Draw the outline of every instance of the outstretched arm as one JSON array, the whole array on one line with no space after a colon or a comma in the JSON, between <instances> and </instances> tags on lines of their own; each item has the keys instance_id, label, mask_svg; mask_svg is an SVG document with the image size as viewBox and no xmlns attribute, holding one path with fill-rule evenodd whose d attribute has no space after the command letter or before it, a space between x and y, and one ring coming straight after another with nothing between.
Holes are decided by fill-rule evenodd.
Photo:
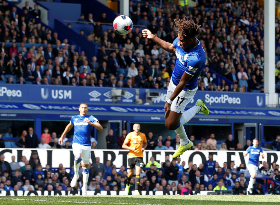
<instances>
[{"instance_id":1,"label":"outstretched arm","mask_svg":"<svg viewBox=\"0 0 280 205\"><path fill-rule=\"evenodd\" d=\"M73 125L72 123L71 125L71 121L66 127L59 140L59 143L62 144L63 142L63 140L67 133L72 129Z\"/></svg>"},{"instance_id":2,"label":"outstretched arm","mask_svg":"<svg viewBox=\"0 0 280 205\"><path fill-rule=\"evenodd\" d=\"M152 40L160 46L165 50L169 52L175 52L176 49L173 44L165 41L159 38L153 34L152 34L150 30L146 29L142 30L143 37L146 38L147 38Z\"/></svg>"}]
</instances>

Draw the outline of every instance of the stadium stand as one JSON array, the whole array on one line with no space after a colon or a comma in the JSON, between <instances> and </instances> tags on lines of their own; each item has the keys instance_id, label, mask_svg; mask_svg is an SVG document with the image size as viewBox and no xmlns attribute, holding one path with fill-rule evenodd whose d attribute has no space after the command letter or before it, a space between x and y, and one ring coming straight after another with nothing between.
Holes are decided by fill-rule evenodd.
<instances>
[{"instance_id":1,"label":"stadium stand","mask_svg":"<svg viewBox=\"0 0 280 205\"><path fill-rule=\"evenodd\" d=\"M102 15L96 19L91 19L89 11L83 9L88 24L83 24L79 18L76 22L60 22L84 39L84 43L90 42L98 48L98 54L90 56L73 42L68 40L60 33L43 24L33 16L34 12L17 9L10 3L3 2L0 6L0 39L1 45L0 68L0 84L31 84L106 87L124 87L166 89L170 81L170 77L175 64L176 56L160 48L151 41L143 38L141 32L144 23L153 32L170 43L178 36L172 19L185 18L191 19L203 26L199 37L207 55L206 66L199 79L199 91L215 91L250 92L263 93L264 79L264 24L263 9L256 0L240 1L225 1L198 1L197 7L192 8L166 4L160 5L155 2L146 4L134 1L130 1L130 17L135 24L134 31L126 36L118 36ZM176 191L180 194L197 194L205 190L232 190L233 194L244 195L248 182L241 172L244 167L244 163L236 166L230 163L216 164L213 173L208 173L207 163L186 165L178 158L174 166L178 166L180 173L174 183L168 185L168 173L172 172L171 163L168 159L158 167L153 165L147 167L141 175L140 188L144 191ZM33 153L31 159L23 155L21 161L8 163L3 155L0 156L0 174L1 178L0 191L17 190L74 190L68 185L74 174L73 167L51 167L47 164L41 164L37 154ZM126 177L126 171L108 161L104 165L96 160L103 167L101 171L92 165L90 172L88 190L97 191L124 190ZM279 193L278 182L280 184L279 165L264 163L259 172L264 176L268 176L268 180L259 179L253 192L257 194L266 194ZM196 145L193 150L245 150L230 138L225 141L217 143L214 136L206 136L211 139L192 140ZM58 144L58 135L54 131L50 134L44 132L39 143L32 148L71 149L71 139L66 139L63 145ZM20 136L12 136L10 131L0 136L0 148L25 148L25 138L29 133L24 129ZM156 138L152 135L148 140L148 146L153 150L172 150L177 148L178 144L177 136L172 140L166 136L160 136ZM280 94L280 26L279 21L276 17L276 60L275 65L276 91ZM273 144L273 148L279 152L279 135ZM112 136L115 148L120 148L117 142L122 139ZM92 149L98 148L98 143L93 137L92 144ZM13 137L13 141L4 141ZM81 183L76 188L81 188ZM144 20L147 15L148 21ZM252 144L248 141L247 146Z\"/></svg>"}]
</instances>

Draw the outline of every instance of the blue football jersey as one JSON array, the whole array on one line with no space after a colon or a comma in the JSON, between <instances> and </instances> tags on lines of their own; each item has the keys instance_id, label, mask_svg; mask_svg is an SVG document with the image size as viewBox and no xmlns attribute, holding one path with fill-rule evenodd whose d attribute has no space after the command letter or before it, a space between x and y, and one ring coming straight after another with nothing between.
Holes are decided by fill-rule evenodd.
<instances>
[{"instance_id":1,"label":"blue football jersey","mask_svg":"<svg viewBox=\"0 0 280 205\"><path fill-rule=\"evenodd\" d=\"M77 143L81 145L87 146L91 146L91 142L90 138L93 127L86 122L84 122L84 121L87 117L89 121L93 123L98 122L98 121L94 116L90 115L83 116L79 115L74 115L76 116L72 116L71 119L70 123L73 125L74 125L74 130L73 143Z\"/></svg>"},{"instance_id":2,"label":"blue football jersey","mask_svg":"<svg viewBox=\"0 0 280 205\"><path fill-rule=\"evenodd\" d=\"M258 167L258 165L260 153L264 152L263 151L261 147L254 148L253 146L249 146L246 151L249 153L249 159L248 164L252 164Z\"/></svg>"},{"instance_id":3,"label":"blue football jersey","mask_svg":"<svg viewBox=\"0 0 280 205\"><path fill-rule=\"evenodd\" d=\"M191 75L193 76L189 81L185 87L184 89L185 91L195 89L198 85L198 78L201 72L204 68L205 67L206 55L201 44L197 38L196 40L198 41L198 45L191 49L186 50L186 51L179 45L179 41L178 37L173 41L173 45L174 45L176 49L175 53L177 58L176 62L175 67L172 73L172 80L173 84L177 86L181 79L182 75L186 72Z\"/></svg>"}]
</instances>

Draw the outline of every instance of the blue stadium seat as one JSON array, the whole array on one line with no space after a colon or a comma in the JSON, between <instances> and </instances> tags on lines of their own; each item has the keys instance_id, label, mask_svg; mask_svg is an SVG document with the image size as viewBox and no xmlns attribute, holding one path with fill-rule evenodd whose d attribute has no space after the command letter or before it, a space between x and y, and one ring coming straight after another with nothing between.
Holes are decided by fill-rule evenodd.
<instances>
[{"instance_id":1,"label":"blue stadium seat","mask_svg":"<svg viewBox=\"0 0 280 205\"><path fill-rule=\"evenodd\" d=\"M24 46L28 49L32 47L34 44L36 47L36 49L41 46L43 46L43 48L45 48L48 46L44 44L37 44L29 43L25 43ZM13 43L9 43L5 42L5 46L8 48L12 46ZM57 46L53 44L52 43L51 47L54 48ZM20 47L20 43L16 43L17 47ZM62 48L65 46L61 45L60 48ZM74 45L74 46L75 51L77 47ZM0 43L2 43L1 41Z\"/></svg>"},{"instance_id":2,"label":"blue stadium seat","mask_svg":"<svg viewBox=\"0 0 280 205\"><path fill-rule=\"evenodd\" d=\"M7 81L2 80L0 80L0 84L3 84Z\"/></svg>"},{"instance_id":3,"label":"blue stadium seat","mask_svg":"<svg viewBox=\"0 0 280 205\"><path fill-rule=\"evenodd\" d=\"M4 141L5 145L5 148L12 148L11 142L9 141Z\"/></svg>"},{"instance_id":4,"label":"blue stadium seat","mask_svg":"<svg viewBox=\"0 0 280 205\"><path fill-rule=\"evenodd\" d=\"M30 81L26 81L26 84L32 84L32 82Z\"/></svg>"},{"instance_id":5,"label":"blue stadium seat","mask_svg":"<svg viewBox=\"0 0 280 205\"><path fill-rule=\"evenodd\" d=\"M219 150L221 146L221 144L217 144L217 150Z\"/></svg>"},{"instance_id":6,"label":"blue stadium seat","mask_svg":"<svg viewBox=\"0 0 280 205\"><path fill-rule=\"evenodd\" d=\"M8 78L12 76L14 79L14 75L9 74L5 74L5 76L4 76L6 80L10 79Z\"/></svg>"}]
</instances>

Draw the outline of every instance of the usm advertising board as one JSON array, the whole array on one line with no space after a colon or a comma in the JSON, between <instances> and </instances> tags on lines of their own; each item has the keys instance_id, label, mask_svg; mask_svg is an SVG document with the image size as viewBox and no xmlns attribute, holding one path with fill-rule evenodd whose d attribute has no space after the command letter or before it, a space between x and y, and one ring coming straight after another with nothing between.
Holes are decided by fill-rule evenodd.
<instances>
[{"instance_id":1,"label":"usm advertising board","mask_svg":"<svg viewBox=\"0 0 280 205\"><path fill-rule=\"evenodd\" d=\"M14 156L16 157L15 161L20 161L22 156L26 156L27 159L31 158L32 152L37 151L40 162L44 168L48 163L51 167L58 167L61 162L65 168L69 168L73 165L74 161L74 156L72 150L59 149L0 149L0 155L5 154L5 161L11 163L11 157ZM231 163L229 162L234 161L236 166L238 166L242 163L246 165L248 157L244 158L244 151L222 151L210 150L208 151L190 151L186 152L181 155L181 160L186 162L186 168L188 167L188 163L191 162L198 165L208 160L209 153L213 153L213 159L218 162L221 167L224 162ZM100 162L104 163L108 160L111 160L114 165L118 168L123 165L127 168L127 157L128 151L124 150L102 150L96 149L91 151L91 162L95 164L95 158L100 156ZM175 151L148 151L148 150L144 152L144 162L147 163L153 156L158 163L165 162L165 157L169 156L170 160L174 152ZM260 158L260 165L264 161L268 162L270 165L274 162L279 165L280 161L280 152L274 152L276 151L268 152L264 151L265 156L264 160Z\"/></svg>"},{"instance_id":2,"label":"usm advertising board","mask_svg":"<svg viewBox=\"0 0 280 205\"><path fill-rule=\"evenodd\" d=\"M112 88L107 88L85 87L80 86L76 87L66 86L58 86L20 85L5 85L0 86L0 101L19 102L33 102L72 103L79 103L83 102L96 104L99 103L106 104L113 103L113 99L111 94ZM208 106L215 107L223 107L246 108L246 107L253 108L265 108L265 94L261 93L247 93L225 92L217 92L197 91L196 95L189 105L194 105L197 99L203 99ZM136 89L130 88L123 88L121 89L126 90L125 95L118 100L117 104L135 104L136 96ZM164 105L166 101L166 90L157 90L151 89L151 91L160 91L160 96L153 99L153 105ZM139 89L139 98L144 99L143 103L145 103L146 95L146 89Z\"/></svg>"},{"instance_id":3,"label":"usm advertising board","mask_svg":"<svg viewBox=\"0 0 280 205\"><path fill-rule=\"evenodd\" d=\"M79 86L75 87L65 86L54 86L48 85L50 86L28 85L4 85L0 87L0 101L6 100L13 101L38 102L42 102L77 103L85 102L86 103L112 103L113 99L111 95L112 88L105 88L85 87ZM135 102L135 89L126 88L125 95L117 102L125 104L130 104Z\"/></svg>"}]
</instances>

